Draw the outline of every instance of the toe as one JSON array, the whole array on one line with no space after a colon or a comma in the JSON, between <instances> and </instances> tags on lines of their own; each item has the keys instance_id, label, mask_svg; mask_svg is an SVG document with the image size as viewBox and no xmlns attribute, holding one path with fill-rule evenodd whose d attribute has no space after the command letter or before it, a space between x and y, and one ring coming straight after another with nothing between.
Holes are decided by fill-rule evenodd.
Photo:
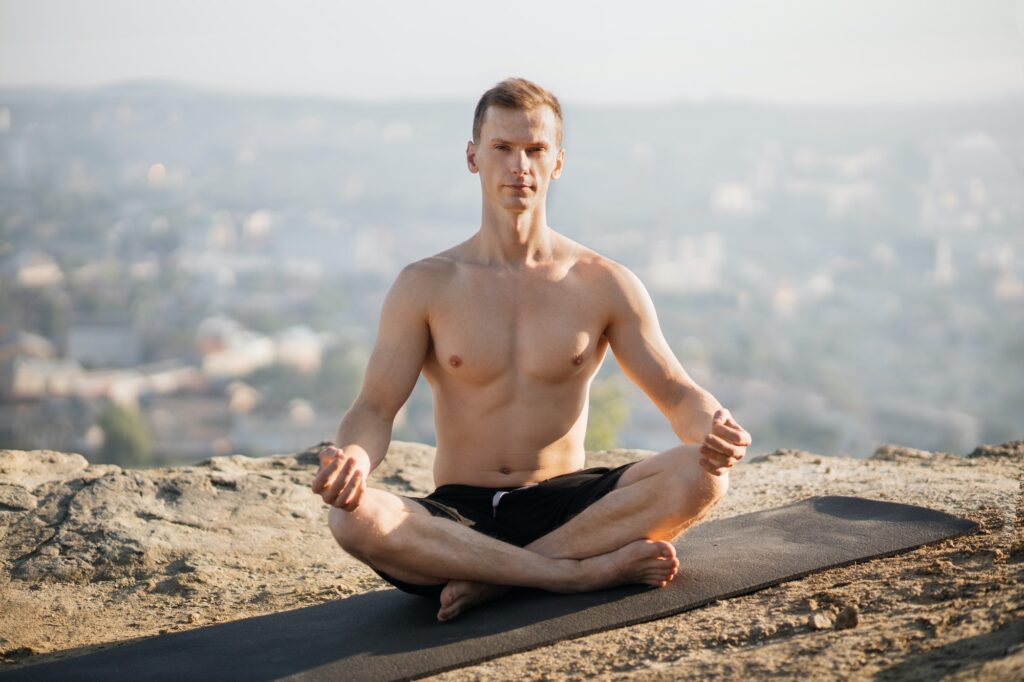
<instances>
[{"instance_id":1,"label":"toe","mask_svg":"<svg viewBox=\"0 0 1024 682\"><path fill-rule=\"evenodd\" d=\"M453 618L458 615L459 611L458 606L458 602L454 602L441 608L438 613L438 620L443 621L451 620Z\"/></svg>"}]
</instances>

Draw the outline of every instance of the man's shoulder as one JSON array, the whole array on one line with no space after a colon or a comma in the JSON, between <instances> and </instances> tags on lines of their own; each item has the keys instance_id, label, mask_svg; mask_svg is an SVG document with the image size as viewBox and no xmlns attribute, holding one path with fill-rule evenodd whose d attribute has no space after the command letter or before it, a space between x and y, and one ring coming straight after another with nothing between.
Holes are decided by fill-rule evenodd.
<instances>
[{"instance_id":1,"label":"man's shoulder","mask_svg":"<svg viewBox=\"0 0 1024 682\"><path fill-rule=\"evenodd\" d=\"M587 289L594 295L590 298L598 300L613 320L631 316L636 312L650 307L650 296L640 277L629 267L607 256L594 252L586 259Z\"/></svg>"},{"instance_id":2,"label":"man's shoulder","mask_svg":"<svg viewBox=\"0 0 1024 682\"><path fill-rule=\"evenodd\" d=\"M403 267L399 275L399 279L412 280L418 284L425 284L432 280L437 280L451 275L456 264L442 253L422 258L409 263Z\"/></svg>"},{"instance_id":3,"label":"man's shoulder","mask_svg":"<svg viewBox=\"0 0 1024 682\"><path fill-rule=\"evenodd\" d=\"M623 264L609 257L587 248L578 261L593 283L601 287L604 293L611 294L631 289L636 286L639 279L632 270Z\"/></svg>"},{"instance_id":4,"label":"man's shoulder","mask_svg":"<svg viewBox=\"0 0 1024 682\"><path fill-rule=\"evenodd\" d=\"M446 282L450 281L454 268L453 262L438 255L434 255L408 263L400 271L391 287L390 295L396 298L413 304L425 312L429 309L431 303L442 290Z\"/></svg>"}]
</instances>

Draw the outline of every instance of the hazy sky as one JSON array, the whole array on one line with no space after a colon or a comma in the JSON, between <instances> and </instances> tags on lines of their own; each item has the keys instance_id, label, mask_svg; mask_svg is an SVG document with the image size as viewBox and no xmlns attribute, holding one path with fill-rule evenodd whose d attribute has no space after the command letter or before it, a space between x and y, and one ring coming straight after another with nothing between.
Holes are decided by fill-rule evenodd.
<instances>
[{"instance_id":1,"label":"hazy sky","mask_svg":"<svg viewBox=\"0 0 1024 682\"><path fill-rule=\"evenodd\" d=\"M1024 0L892 0L604 1L495 4L473 0L427 2L267 0L0 0L0 85L91 85L138 79L167 79L228 90L383 99L417 97L472 99L503 76L522 75L554 90L563 100L622 103L725 96L804 102L866 103L941 101L1024 93Z\"/></svg>"}]
</instances>

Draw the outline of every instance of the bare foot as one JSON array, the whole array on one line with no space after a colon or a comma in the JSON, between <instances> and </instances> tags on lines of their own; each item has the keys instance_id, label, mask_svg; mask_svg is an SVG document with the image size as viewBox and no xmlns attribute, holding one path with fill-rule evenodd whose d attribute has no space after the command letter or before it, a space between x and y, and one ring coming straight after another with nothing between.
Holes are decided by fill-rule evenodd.
<instances>
[{"instance_id":1,"label":"bare foot","mask_svg":"<svg viewBox=\"0 0 1024 682\"><path fill-rule=\"evenodd\" d=\"M468 609L495 599L511 589L507 586L460 580L452 580L447 583L440 596L441 607L437 615L438 621L445 621L450 620Z\"/></svg>"},{"instance_id":2,"label":"bare foot","mask_svg":"<svg viewBox=\"0 0 1024 682\"><path fill-rule=\"evenodd\" d=\"M679 565L674 546L663 541L638 540L612 552L579 561L579 579L556 591L579 592L596 590L629 583L643 583L654 586L663 587L677 575ZM492 600L507 592L510 587L462 580L452 580L443 588L440 599L441 607L437 615L439 621L448 621L470 608Z\"/></svg>"},{"instance_id":3,"label":"bare foot","mask_svg":"<svg viewBox=\"0 0 1024 682\"><path fill-rule=\"evenodd\" d=\"M674 546L670 542L645 540L636 540L615 551L580 561L580 574L583 578L577 585L578 591L591 591L629 583L643 583L654 586L663 587L676 576L679 565Z\"/></svg>"}]
</instances>

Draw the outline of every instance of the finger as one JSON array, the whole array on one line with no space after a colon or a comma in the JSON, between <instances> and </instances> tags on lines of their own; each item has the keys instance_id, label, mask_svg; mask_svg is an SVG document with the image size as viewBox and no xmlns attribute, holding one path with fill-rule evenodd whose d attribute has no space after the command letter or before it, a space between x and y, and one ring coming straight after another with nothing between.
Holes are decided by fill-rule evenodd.
<instances>
[{"instance_id":1,"label":"finger","mask_svg":"<svg viewBox=\"0 0 1024 682\"><path fill-rule=\"evenodd\" d=\"M730 418L726 423L725 426L733 430L740 435L740 444L746 447L752 444L752 439L750 433L737 423L734 419Z\"/></svg>"},{"instance_id":2,"label":"finger","mask_svg":"<svg viewBox=\"0 0 1024 682\"><path fill-rule=\"evenodd\" d=\"M745 447L750 445L750 437L748 433L740 427L734 427L730 425L733 422L728 422L713 425L712 433L722 438L736 446Z\"/></svg>"},{"instance_id":3,"label":"finger","mask_svg":"<svg viewBox=\"0 0 1024 682\"><path fill-rule=\"evenodd\" d=\"M321 492L328 486L344 462L340 457L333 457L322 464L318 473L314 480L313 485L316 492Z\"/></svg>"},{"instance_id":4,"label":"finger","mask_svg":"<svg viewBox=\"0 0 1024 682\"><path fill-rule=\"evenodd\" d=\"M713 425L711 433L713 433L730 441L730 442L741 433L741 429L737 429L729 424L731 422L718 422Z\"/></svg>"},{"instance_id":5,"label":"finger","mask_svg":"<svg viewBox=\"0 0 1024 682\"><path fill-rule=\"evenodd\" d=\"M339 460L334 460L322 465L311 485L313 492L317 493L321 493L333 477L340 465Z\"/></svg>"},{"instance_id":6,"label":"finger","mask_svg":"<svg viewBox=\"0 0 1024 682\"><path fill-rule=\"evenodd\" d=\"M726 421L731 418L731 413L725 408L720 408L713 414L712 424L721 423Z\"/></svg>"},{"instance_id":7,"label":"finger","mask_svg":"<svg viewBox=\"0 0 1024 682\"><path fill-rule=\"evenodd\" d=\"M726 425L737 430L739 433L743 434L742 440L746 447L752 444L752 438L749 432L748 432L736 421L734 417L730 414L728 419L726 421Z\"/></svg>"},{"instance_id":8,"label":"finger","mask_svg":"<svg viewBox=\"0 0 1024 682\"><path fill-rule=\"evenodd\" d=\"M710 447L711 449L721 453L726 456L737 458L743 455L741 447L729 442L714 434L708 434L705 438L704 445Z\"/></svg>"},{"instance_id":9,"label":"finger","mask_svg":"<svg viewBox=\"0 0 1024 682\"><path fill-rule=\"evenodd\" d=\"M355 463L353 459L346 459L341 466L337 477L325 493L324 501L328 504L333 505L341 491L345 489L349 483Z\"/></svg>"},{"instance_id":10,"label":"finger","mask_svg":"<svg viewBox=\"0 0 1024 682\"><path fill-rule=\"evenodd\" d=\"M719 467L715 466L705 458L702 458L699 462L702 468L703 468L709 473L716 476L720 476L724 470Z\"/></svg>"},{"instance_id":11,"label":"finger","mask_svg":"<svg viewBox=\"0 0 1024 682\"><path fill-rule=\"evenodd\" d=\"M354 487L352 495L343 505L335 505L349 512L355 511L358 507L362 498L365 487L365 485L361 482Z\"/></svg>"},{"instance_id":12,"label":"finger","mask_svg":"<svg viewBox=\"0 0 1024 682\"><path fill-rule=\"evenodd\" d=\"M327 463L337 458L343 454L338 448L331 446L321 449L318 454L320 465L323 466Z\"/></svg>"},{"instance_id":13,"label":"finger","mask_svg":"<svg viewBox=\"0 0 1024 682\"><path fill-rule=\"evenodd\" d=\"M342 466L338 478L331 487L331 500L328 504L335 504L341 496L342 492L347 490L351 482L356 469L354 460L348 460Z\"/></svg>"},{"instance_id":14,"label":"finger","mask_svg":"<svg viewBox=\"0 0 1024 682\"><path fill-rule=\"evenodd\" d=\"M347 511L354 511L359 505L366 489L366 485L364 480L360 480L360 483L356 490L356 494L354 499L350 501L347 507Z\"/></svg>"},{"instance_id":15,"label":"finger","mask_svg":"<svg viewBox=\"0 0 1024 682\"><path fill-rule=\"evenodd\" d=\"M706 445L702 445L699 452L705 456L714 466L731 468L736 460L733 458L727 455L712 449Z\"/></svg>"},{"instance_id":16,"label":"finger","mask_svg":"<svg viewBox=\"0 0 1024 682\"><path fill-rule=\"evenodd\" d=\"M356 469L352 474L347 485L339 494L334 504L334 506L346 509L358 495L358 491L362 484L362 474L360 470Z\"/></svg>"},{"instance_id":17,"label":"finger","mask_svg":"<svg viewBox=\"0 0 1024 682\"><path fill-rule=\"evenodd\" d=\"M737 460L742 458L745 454L746 450L744 446L733 443L713 434L709 434L705 439L704 444L711 449L720 453L723 455Z\"/></svg>"}]
</instances>

